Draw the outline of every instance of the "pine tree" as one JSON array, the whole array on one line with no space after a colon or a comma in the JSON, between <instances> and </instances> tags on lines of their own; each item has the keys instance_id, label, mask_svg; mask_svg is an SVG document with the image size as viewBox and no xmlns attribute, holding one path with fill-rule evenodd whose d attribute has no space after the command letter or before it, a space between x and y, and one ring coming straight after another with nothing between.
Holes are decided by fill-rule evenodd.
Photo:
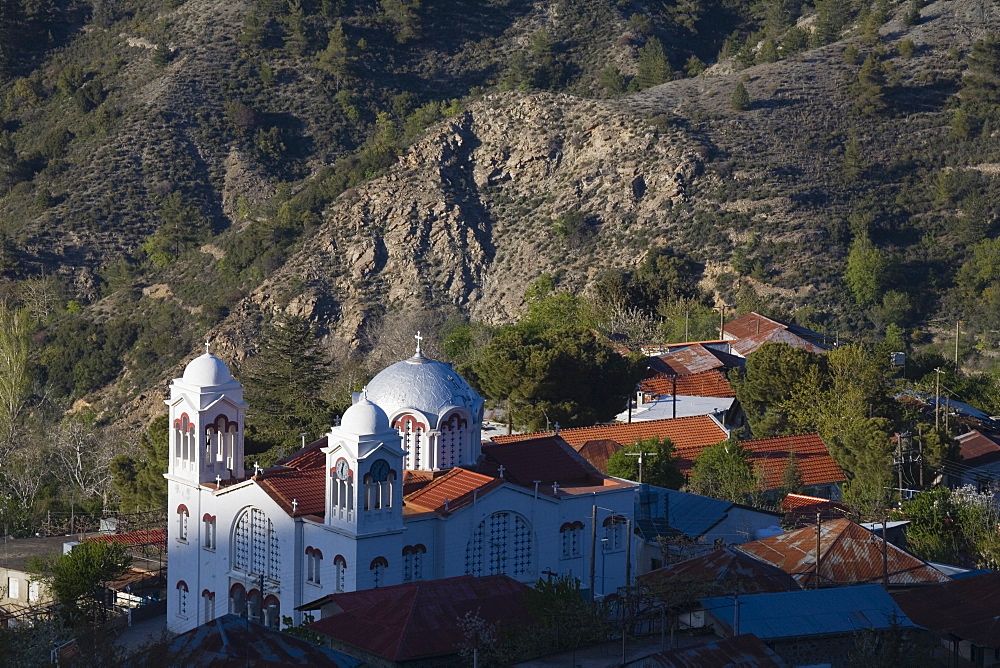
<instances>
[{"instance_id":1,"label":"pine tree","mask_svg":"<svg viewBox=\"0 0 1000 668\"><path fill-rule=\"evenodd\" d=\"M317 66L335 77L338 81L350 75L351 67L353 59L350 53L350 45L344 30L342 22L338 21L334 27L328 32L328 44L326 48L317 54Z\"/></svg>"},{"instance_id":2,"label":"pine tree","mask_svg":"<svg viewBox=\"0 0 1000 668\"><path fill-rule=\"evenodd\" d=\"M986 104L1000 104L1000 39L994 37L976 42L966 61L968 70L963 78L963 88L960 94L963 104L973 103Z\"/></svg>"},{"instance_id":3,"label":"pine tree","mask_svg":"<svg viewBox=\"0 0 1000 668\"><path fill-rule=\"evenodd\" d=\"M731 103L733 109L740 112L745 110L749 107L751 100L748 92L742 82L738 82L732 94Z\"/></svg>"},{"instance_id":4,"label":"pine tree","mask_svg":"<svg viewBox=\"0 0 1000 668\"><path fill-rule=\"evenodd\" d=\"M804 483L796 454L794 450L791 450L788 455L783 473L781 490L786 494L801 494L804 488Z\"/></svg>"},{"instance_id":5,"label":"pine tree","mask_svg":"<svg viewBox=\"0 0 1000 668\"><path fill-rule=\"evenodd\" d=\"M669 81L671 77L670 66L662 44L659 39L653 37L639 50L639 54L636 77L633 84L639 89L644 89Z\"/></svg>"},{"instance_id":6,"label":"pine tree","mask_svg":"<svg viewBox=\"0 0 1000 668\"><path fill-rule=\"evenodd\" d=\"M326 383L327 363L318 347L312 328L304 318L293 316L280 316L264 328L258 353L246 361L242 371L249 407L247 417L247 453L258 452L277 445L293 448L300 443L300 433L305 432L310 439L317 438L330 426L332 417L329 405L322 397Z\"/></svg>"}]
</instances>

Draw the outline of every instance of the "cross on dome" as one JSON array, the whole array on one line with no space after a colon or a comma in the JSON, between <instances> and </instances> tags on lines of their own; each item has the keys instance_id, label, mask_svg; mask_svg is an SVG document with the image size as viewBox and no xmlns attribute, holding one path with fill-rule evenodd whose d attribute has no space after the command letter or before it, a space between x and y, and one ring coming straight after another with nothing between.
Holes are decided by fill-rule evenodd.
<instances>
[{"instance_id":1,"label":"cross on dome","mask_svg":"<svg viewBox=\"0 0 1000 668\"><path fill-rule=\"evenodd\" d=\"M417 334L413 337L417 340L416 349L416 355L422 355L421 347L421 343L424 337L422 337L419 330L417 330Z\"/></svg>"},{"instance_id":2,"label":"cross on dome","mask_svg":"<svg viewBox=\"0 0 1000 668\"><path fill-rule=\"evenodd\" d=\"M206 354L210 354L210 343L207 339L205 342L205 352Z\"/></svg>"}]
</instances>

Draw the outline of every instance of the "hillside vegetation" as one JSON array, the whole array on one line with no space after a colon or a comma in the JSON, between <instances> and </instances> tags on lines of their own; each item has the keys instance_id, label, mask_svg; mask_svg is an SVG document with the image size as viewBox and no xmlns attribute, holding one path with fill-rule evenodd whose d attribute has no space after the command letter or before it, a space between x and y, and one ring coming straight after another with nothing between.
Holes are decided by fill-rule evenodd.
<instances>
[{"instance_id":1,"label":"hillside vegetation","mask_svg":"<svg viewBox=\"0 0 1000 668\"><path fill-rule=\"evenodd\" d=\"M955 321L960 320L959 354L966 370L991 370L1000 322L1000 241L996 241L1000 99L1000 19L996 5L975 0L852 3L845 0L538 1L344 0L101 0L67 3L11 0L0 5L0 271L11 340L26 340L21 383L6 393L8 433L46 434L76 402L66 444L105 428L129 426L108 448L142 457L135 424L157 411L165 383L206 336L234 366L263 349L276 316L291 318L322 344L317 356L335 360L320 389L325 418L371 371L410 352L410 329L434 330L428 349L457 359L495 326L518 319L531 301L574 295L573 321L634 340L713 336L717 304L793 319L836 337L889 339L893 348L953 354ZM80 484L82 496L113 503L118 493L107 478Z\"/></svg>"}]
</instances>

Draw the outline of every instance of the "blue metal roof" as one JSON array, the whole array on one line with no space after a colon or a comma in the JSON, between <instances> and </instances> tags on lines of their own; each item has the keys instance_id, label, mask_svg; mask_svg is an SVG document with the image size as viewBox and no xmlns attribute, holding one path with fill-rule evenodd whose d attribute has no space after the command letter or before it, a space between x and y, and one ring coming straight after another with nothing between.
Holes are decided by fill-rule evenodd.
<instances>
[{"instance_id":1,"label":"blue metal roof","mask_svg":"<svg viewBox=\"0 0 1000 668\"><path fill-rule=\"evenodd\" d=\"M669 527L681 532L691 538L700 537L726 518L729 510L733 507L733 503L712 498L648 485L648 491L642 493L654 497L647 506L653 517L663 517L666 505ZM637 506L636 515L641 516L642 510Z\"/></svg>"},{"instance_id":2,"label":"blue metal roof","mask_svg":"<svg viewBox=\"0 0 1000 668\"><path fill-rule=\"evenodd\" d=\"M719 597L701 599L705 611L721 623L725 635L751 633L764 640L780 638L851 633L860 629L886 629L894 625L910 628L922 628L912 622L880 584L763 594ZM739 629L733 629L737 600L739 609Z\"/></svg>"}]
</instances>

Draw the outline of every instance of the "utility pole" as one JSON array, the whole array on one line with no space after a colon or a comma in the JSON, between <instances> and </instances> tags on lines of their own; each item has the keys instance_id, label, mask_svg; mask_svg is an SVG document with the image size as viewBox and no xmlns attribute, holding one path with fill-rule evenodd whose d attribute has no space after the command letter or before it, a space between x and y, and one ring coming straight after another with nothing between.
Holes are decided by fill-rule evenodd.
<instances>
[{"instance_id":1,"label":"utility pole","mask_svg":"<svg viewBox=\"0 0 1000 668\"><path fill-rule=\"evenodd\" d=\"M902 439L902 435L897 436L899 462L898 467L898 494L899 502L902 503L903 497L903 462Z\"/></svg>"},{"instance_id":2,"label":"utility pole","mask_svg":"<svg viewBox=\"0 0 1000 668\"><path fill-rule=\"evenodd\" d=\"M956 370L958 370L959 364L959 351L960 329L960 325L961 321L959 319L956 323L955 348L954 353L954 361Z\"/></svg>"},{"instance_id":3,"label":"utility pole","mask_svg":"<svg viewBox=\"0 0 1000 668\"><path fill-rule=\"evenodd\" d=\"M643 477L643 467L645 456L654 456L658 454L655 452L639 452L637 453L625 453L626 456L634 456L638 457L638 482L642 485Z\"/></svg>"},{"instance_id":4,"label":"utility pole","mask_svg":"<svg viewBox=\"0 0 1000 668\"><path fill-rule=\"evenodd\" d=\"M935 368L936 375L935 394L935 428L936 430L940 428L940 416L939 412L940 390L940 375L943 371L939 368Z\"/></svg>"},{"instance_id":5,"label":"utility pole","mask_svg":"<svg viewBox=\"0 0 1000 668\"><path fill-rule=\"evenodd\" d=\"M626 588L631 588L631 572L632 568L631 561L632 527L631 519L626 519Z\"/></svg>"},{"instance_id":6,"label":"utility pole","mask_svg":"<svg viewBox=\"0 0 1000 668\"><path fill-rule=\"evenodd\" d=\"M821 512L817 510L816 517L816 545L815 568L815 579L814 588L819 590L820 576L821 537Z\"/></svg>"},{"instance_id":7,"label":"utility pole","mask_svg":"<svg viewBox=\"0 0 1000 668\"><path fill-rule=\"evenodd\" d=\"M883 513L882 522L883 533L882 534L883 580L884 589L888 590L888 578L887 551L887 517L885 513Z\"/></svg>"},{"instance_id":8,"label":"utility pole","mask_svg":"<svg viewBox=\"0 0 1000 668\"><path fill-rule=\"evenodd\" d=\"M591 555L589 567L589 579L590 589L589 596L591 604L594 599L595 575L596 549L596 530L597 506L595 501L592 507L592 514L591 523L592 527L591 536Z\"/></svg>"},{"instance_id":9,"label":"utility pole","mask_svg":"<svg viewBox=\"0 0 1000 668\"><path fill-rule=\"evenodd\" d=\"M675 373L672 377L672 405L673 413L672 417L675 418L677 417L676 413L677 409L677 376Z\"/></svg>"},{"instance_id":10,"label":"utility pole","mask_svg":"<svg viewBox=\"0 0 1000 668\"><path fill-rule=\"evenodd\" d=\"M689 317L690 311L686 309L685 314L685 343L689 342Z\"/></svg>"}]
</instances>

